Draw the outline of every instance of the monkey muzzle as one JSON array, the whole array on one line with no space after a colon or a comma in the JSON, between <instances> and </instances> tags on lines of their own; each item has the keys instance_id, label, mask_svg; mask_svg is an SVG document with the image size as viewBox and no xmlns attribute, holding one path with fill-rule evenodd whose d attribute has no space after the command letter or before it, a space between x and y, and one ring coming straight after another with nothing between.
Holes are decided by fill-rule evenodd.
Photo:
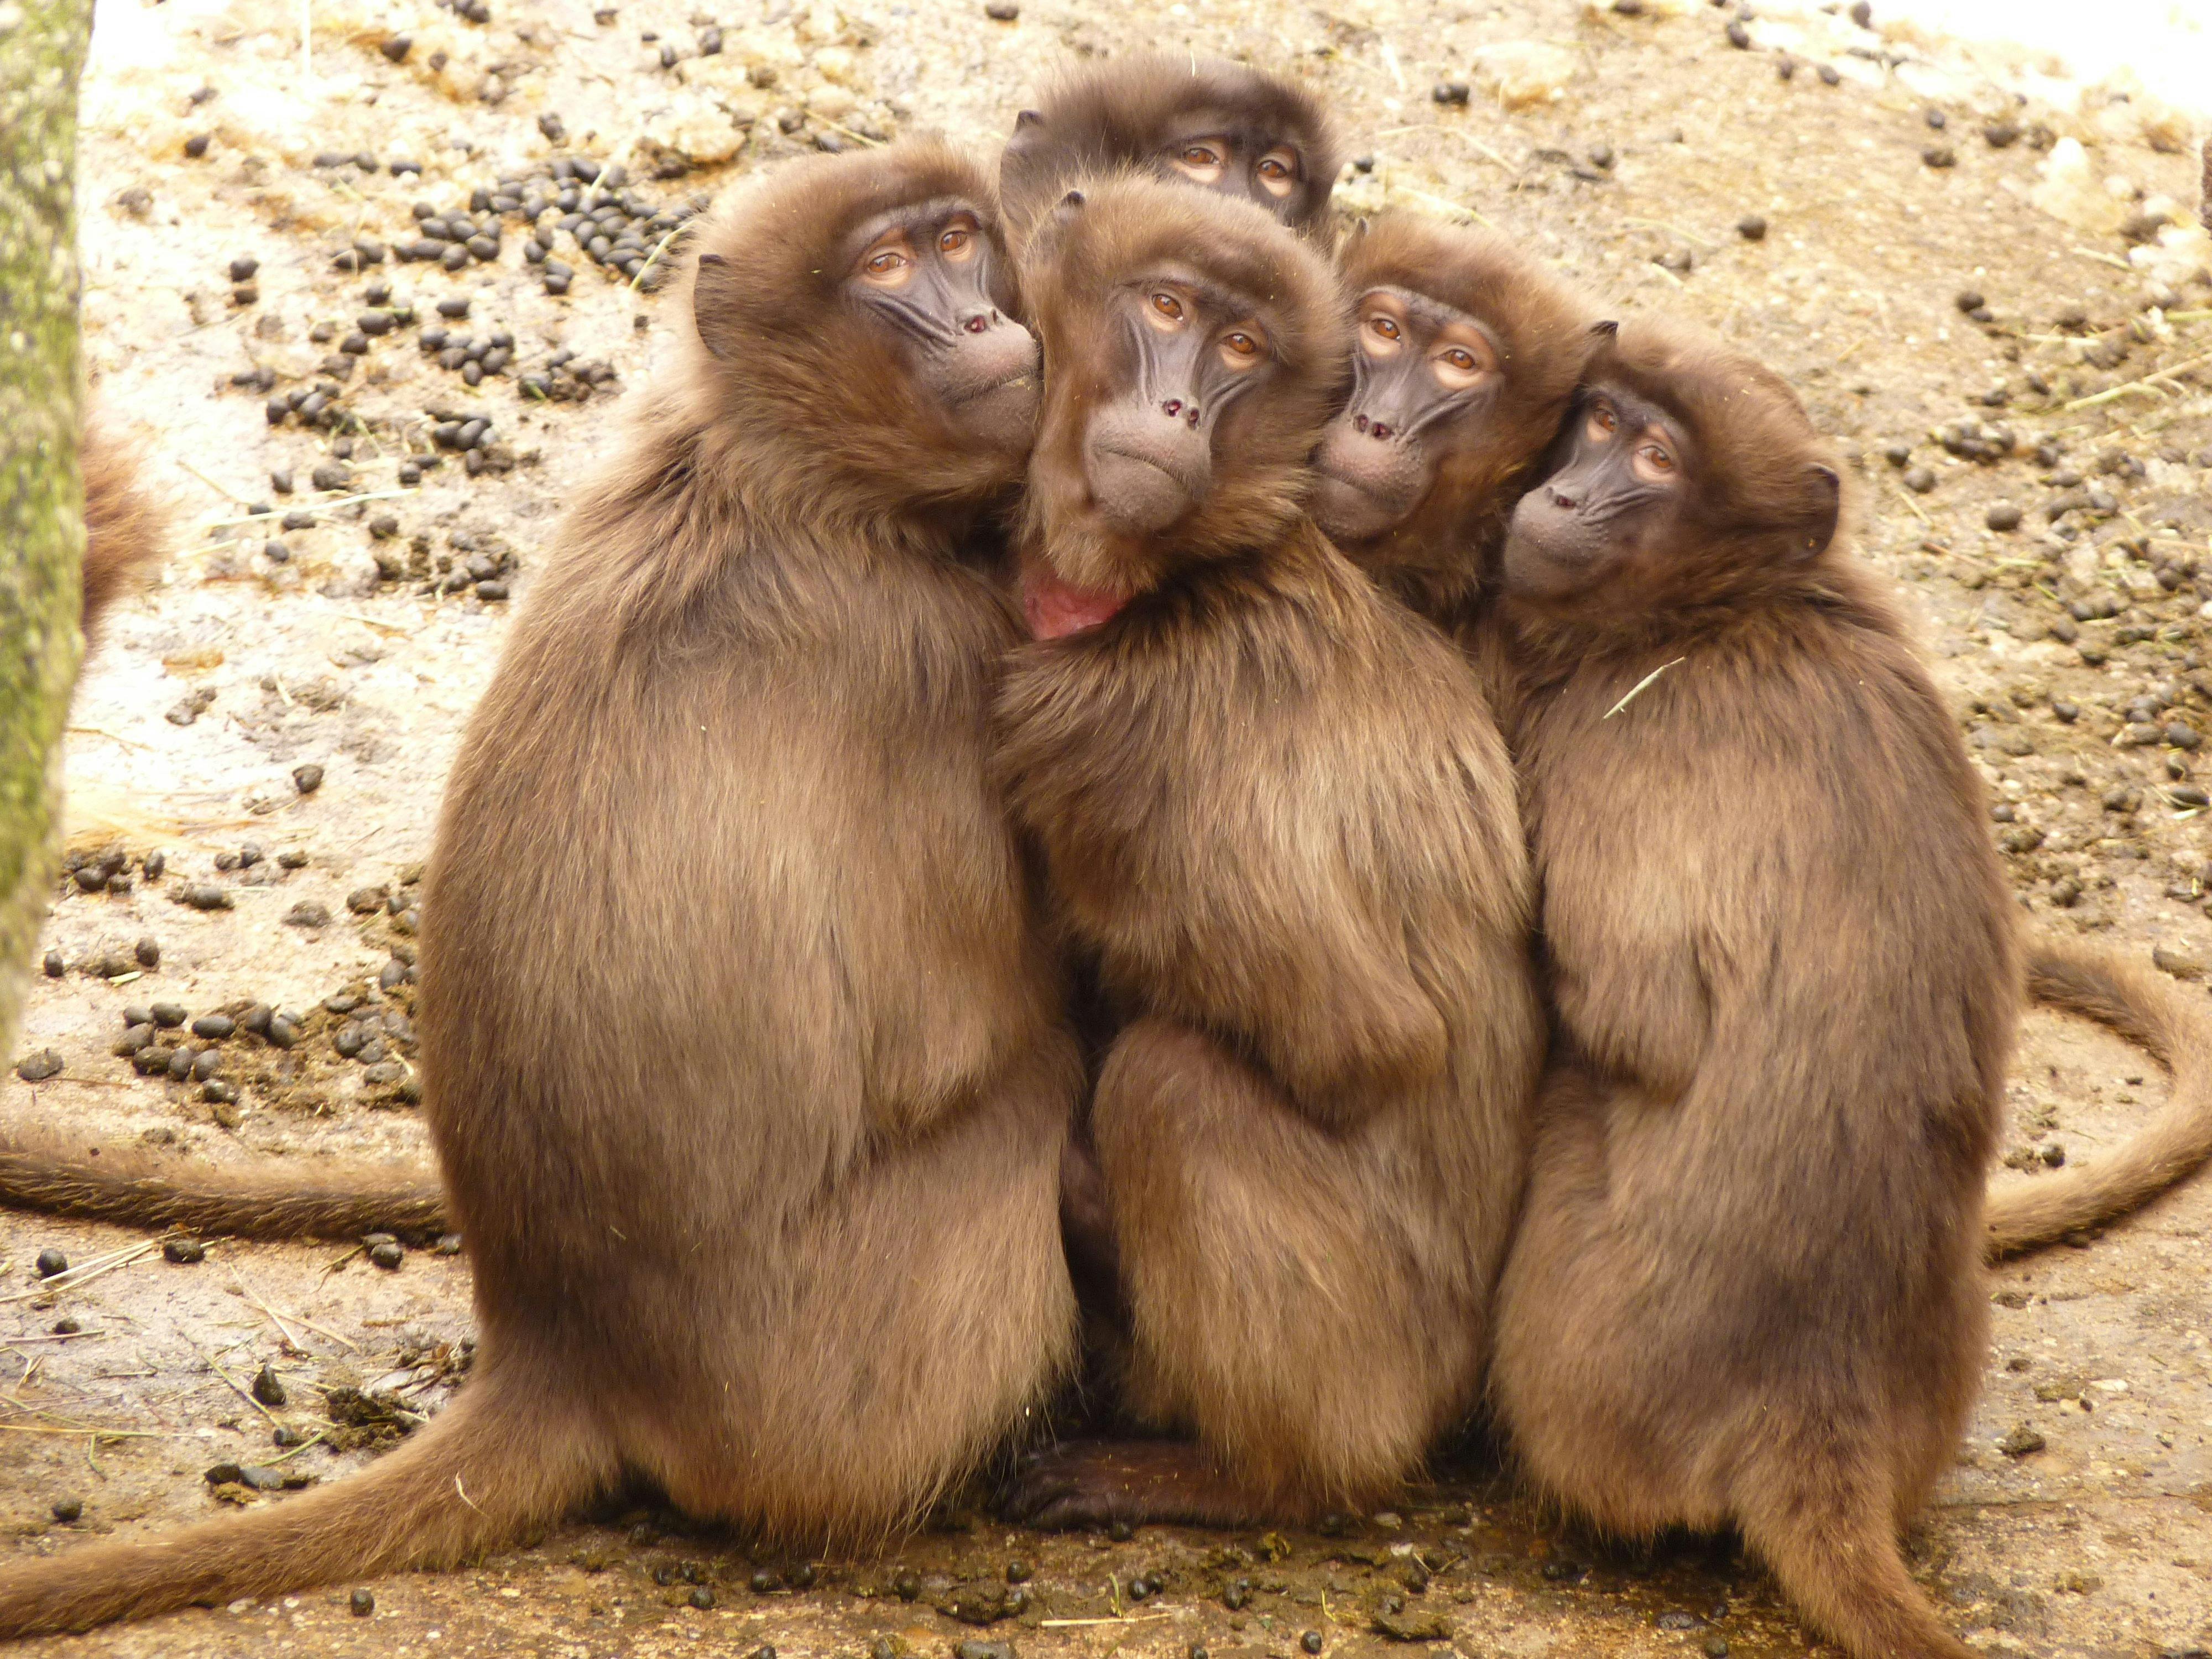
<instances>
[{"instance_id":1,"label":"monkey muzzle","mask_svg":"<svg viewBox=\"0 0 2212 1659\"><path fill-rule=\"evenodd\" d=\"M1200 330L1165 337L1132 322L1127 337L1134 356L1132 389L1099 408L1091 419L1085 440L1085 471L1098 509L1114 527L1127 534L1149 535L1165 531L1203 502L1211 487L1212 434L1224 409L1244 386L1212 362L1213 351Z\"/></svg>"},{"instance_id":2,"label":"monkey muzzle","mask_svg":"<svg viewBox=\"0 0 2212 1659\"><path fill-rule=\"evenodd\" d=\"M1563 599L1579 592L1603 571L1607 550L1607 526L1589 510L1589 478L1567 472L1529 491L1515 507L1503 554L1501 574L1507 592L1533 600Z\"/></svg>"},{"instance_id":3,"label":"monkey muzzle","mask_svg":"<svg viewBox=\"0 0 2212 1659\"><path fill-rule=\"evenodd\" d=\"M1427 436L1436 427L1472 406L1474 393L1438 387L1417 355L1379 363L1362 351L1354 356L1354 386L1349 405L1328 428L1314 457L1317 479L1310 512L1324 533L1340 542L1366 541L1395 529L1419 507L1434 482L1438 453Z\"/></svg>"}]
</instances>

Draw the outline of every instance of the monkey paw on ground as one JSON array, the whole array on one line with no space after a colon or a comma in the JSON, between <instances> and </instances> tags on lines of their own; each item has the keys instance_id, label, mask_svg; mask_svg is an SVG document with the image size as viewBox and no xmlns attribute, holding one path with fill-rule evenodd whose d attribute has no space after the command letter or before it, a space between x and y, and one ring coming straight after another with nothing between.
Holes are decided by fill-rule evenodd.
<instances>
[{"instance_id":1,"label":"monkey paw on ground","mask_svg":"<svg viewBox=\"0 0 2212 1659\"><path fill-rule=\"evenodd\" d=\"M1046 1531L1165 1522L1226 1528L1256 1519L1259 1510L1247 1494L1198 1446L1182 1441L1069 1440L1044 1448L1025 1459L1000 1491L999 1508L1003 1519Z\"/></svg>"}]
</instances>

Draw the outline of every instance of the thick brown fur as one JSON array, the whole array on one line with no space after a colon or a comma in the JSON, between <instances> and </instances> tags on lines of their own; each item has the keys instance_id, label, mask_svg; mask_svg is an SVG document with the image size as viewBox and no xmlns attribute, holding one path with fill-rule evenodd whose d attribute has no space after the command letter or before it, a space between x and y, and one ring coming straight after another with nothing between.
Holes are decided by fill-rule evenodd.
<instances>
[{"instance_id":1,"label":"thick brown fur","mask_svg":"<svg viewBox=\"0 0 2212 1659\"><path fill-rule=\"evenodd\" d=\"M1305 460L1336 386L1346 344L1340 297L1319 259L1255 209L1146 180L1102 184L1033 242L1023 273L1046 350L1048 404L1031 471L1026 552L1070 577L1133 596L1102 626L1021 652L999 698L1000 759L1018 819L1037 836L1067 928L1127 1022L1103 1064L1091 1121L1134 1328L1126 1382L1139 1415L1194 1433L1218 1468L1148 1485L1156 1460L1125 1453L1033 1471L1015 1506L1048 1519L1297 1517L1387 1492L1476 1397L1487 1352L1491 1292L1521 1187L1528 1105L1543 1036L1526 946L1526 874L1505 753L1467 667L1448 643L1359 576L1300 514ZM1086 503L1082 429L1118 375L1106 299L1164 264L1249 294L1274 341L1275 369L1215 435L1213 490L1193 518L1141 546L1097 532Z\"/></svg>"},{"instance_id":2,"label":"thick brown fur","mask_svg":"<svg viewBox=\"0 0 2212 1659\"><path fill-rule=\"evenodd\" d=\"M1021 453L982 455L912 395L879 329L843 302L837 239L878 210L956 195L990 225L988 180L944 146L915 143L778 170L702 237L722 264L701 327L745 351L716 362L698 341L635 421L628 451L575 505L470 729L448 787L423 908L422 1030L426 1110L474 1269L480 1359L454 1406L364 1475L146 1546L105 1546L0 1570L0 1634L25 1634L467 1556L553 1519L626 1471L657 1483L684 1510L797 1541L874 1540L901 1526L1019 1426L1072 1360L1074 1311L1056 1231L1060 1152L1079 1079L1051 957L1031 921L1022 864L982 750L991 684L1017 624L1005 598L963 562L975 514L1018 481ZM613 1020L621 1036L583 1066L563 1033Z\"/></svg>"},{"instance_id":3,"label":"thick brown fur","mask_svg":"<svg viewBox=\"0 0 2212 1659\"><path fill-rule=\"evenodd\" d=\"M1593 343L1595 304L1498 234L1400 211L1387 212L1354 231L1339 252L1339 268L1352 298L1382 285L1405 289L1443 302L1486 325L1498 342L1503 386L1479 416L1436 435L1441 453L1432 487L1412 514L1383 535L1338 544L1345 553L1415 610L1451 631L1471 621L1516 504L1531 482L1570 405Z\"/></svg>"},{"instance_id":4,"label":"thick brown fur","mask_svg":"<svg viewBox=\"0 0 2212 1659\"><path fill-rule=\"evenodd\" d=\"M1737 356L1667 327L1636 322L1597 353L1587 374L1663 408L1690 434L1686 482L1704 501L1692 532L1571 600L1531 605L1516 598L1516 525L1502 605L1525 684L1517 744L1557 1024L1524 1218L1501 1285L1492 1398L1526 1470L1543 1491L1615 1534L1737 1524L1802 1612L1860 1659L1966 1659L1901 1563L1896 1534L1951 1460L1978 1380L1988 1317L1980 1267L1984 1186L1996 1140L2020 982L2011 908L1987 834L1980 785L1897 616L1841 538L1805 550L1827 453L1784 384Z\"/></svg>"},{"instance_id":5,"label":"thick brown fur","mask_svg":"<svg viewBox=\"0 0 2212 1659\"><path fill-rule=\"evenodd\" d=\"M1344 158L1332 118L1316 96L1283 76L1226 59L1171 52L1146 52L1065 70L1044 88L1034 109L1024 112L1000 161L1000 191L1011 238L1018 246L1065 191L1085 178L1127 166L1150 164L1181 117L1206 113L1236 116L1297 145L1306 171L1284 221L1316 238L1331 234L1329 201Z\"/></svg>"},{"instance_id":6,"label":"thick brown fur","mask_svg":"<svg viewBox=\"0 0 2212 1659\"><path fill-rule=\"evenodd\" d=\"M117 434L111 423L95 414L86 422L78 453L85 496L86 547L83 562L82 626L88 645L97 640L102 619L112 605L141 586L163 556L171 528L169 511L143 483L143 455Z\"/></svg>"},{"instance_id":7,"label":"thick brown fur","mask_svg":"<svg viewBox=\"0 0 2212 1659\"><path fill-rule=\"evenodd\" d=\"M2101 951L2049 939L2031 940L2027 952L2027 988L2035 1000L2096 1021L2146 1049L2172 1077L2167 1103L2150 1123L2114 1152L2031 1180L2005 1181L1991 1188L1985 1218L1990 1257L2018 1255L2140 1206L2212 1159L2212 1026L2200 998L2185 996L2161 978Z\"/></svg>"}]
</instances>

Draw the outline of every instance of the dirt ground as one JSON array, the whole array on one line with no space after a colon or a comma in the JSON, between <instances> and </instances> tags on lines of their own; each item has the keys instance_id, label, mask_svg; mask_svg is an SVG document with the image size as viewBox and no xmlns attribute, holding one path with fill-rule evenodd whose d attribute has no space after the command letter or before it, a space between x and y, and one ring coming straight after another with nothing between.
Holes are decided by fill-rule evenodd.
<instances>
[{"instance_id":1,"label":"dirt ground","mask_svg":"<svg viewBox=\"0 0 2212 1659\"><path fill-rule=\"evenodd\" d=\"M124 609L86 676L70 742L72 848L92 861L58 893L0 1112L110 1144L139 1139L216 1158L420 1152L410 1060L410 893L452 751L569 481L593 464L670 333L658 300L547 232L574 285L550 295L514 210L489 258L399 262L418 201L443 215L566 157L624 166L643 249L679 210L780 155L934 126L981 145L1006 128L1027 85L1070 53L1183 44L1282 65L1327 93L1357 142L1346 200L1475 214L1629 309L1669 309L1723 330L1790 378L1852 461L1867 556L1897 579L1995 794L2008 867L2033 923L2151 952L2197 996L2212 944L2204 816L2212 570L2212 288L2181 219L2197 200L2193 137L2146 100L2076 99L1998 63L1807 9L1763 5L1737 46L1705 4L1070 3L830 4L480 0L349 0L301 12L265 0L105 0L82 155L88 356L101 403L146 438L149 478L175 498L184 531L161 581ZM25 1648L54 1655L406 1655L945 1654L971 1640L1048 1655L1280 1655L1413 1645L1478 1656L1796 1654L1813 1646L1754 1567L1704 1540L1609 1551L1536 1510L1478 1452L1396 1509L1316 1533L1037 1536L963 1510L878 1559L801 1562L623 1508L468 1571L381 1581L358 1616L347 1585ZM137 1537L270 1496L206 1473L336 1479L408 1413L434 1410L467 1359L466 1261L418 1248L382 1269L357 1250L209 1243L183 1264L118 1230L0 1214L0 1549L61 1553L89 1536ZM1915 1570L1973 1646L1992 1655L2173 1656L2212 1649L2212 1300L2203 1272L2212 1182L2199 1182L2099 1237L1999 1270L1985 1393L1954 1473L1913 1539ZM2030 1170L2109 1145L2164 1098L2158 1069L2103 1035L2037 1017L2014 1071L2010 1162ZM112 1053L129 1010L174 1002L191 1017L261 1005L295 1017L295 1046L163 1032L155 1047L214 1053L212 1091ZM479 386L420 344L428 326L513 343ZM479 416L494 424L469 462L435 435ZM49 1249L75 1265L52 1284L33 1265ZM269 399L326 387L305 415ZM614 1029L574 1036L584 1066Z\"/></svg>"}]
</instances>

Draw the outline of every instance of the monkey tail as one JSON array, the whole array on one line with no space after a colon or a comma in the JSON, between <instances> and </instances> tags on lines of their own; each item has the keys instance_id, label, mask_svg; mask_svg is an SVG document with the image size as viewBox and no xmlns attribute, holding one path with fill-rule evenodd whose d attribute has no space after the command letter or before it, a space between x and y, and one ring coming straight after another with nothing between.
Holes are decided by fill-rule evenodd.
<instances>
[{"instance_id":1,"label":"monkey tail","mask_svg":"<svg viewBox=\"0 0 2212 1659\"><path fill-rule=\"evenodd\" d=\"M2027 987L2034 1000L2086 1017L2142 1048L2172 1074L2170 1097L2161 1111L2116 1152L2057 1173L1996 1187L1990 1194L1986 1212L1987 1255L1993 1260L2053 1241L2068 1233L2135 1208L2192 1172L2212 1156L2212 1018L2165 982L2106 953L2050 941L2037 941L2028 951Z\"/></svg>"},{"instance_id":2,"label":"monkey tail","mask_svg":"<svg viewBox=\"0 0 2212 1659\"><path fill-rule=\"evenodd\" d=\"M356 1476L238 1515L193 1526L149 1542L103 1544L0 1568L0 1639L88 1629L102 1623L416 1567L448 1565L522 1538L572 1510L613 1476L617 1462L601 1431L515 1375L477 1376L428 1427Z\"/></svg>"},{"instance_id":3,"label":"monkey tail","mask_svg":"<svg viewBox=\"0 0 2212 1659\"><path fill-rule=\"evenodd\" d=\"M233 1170L202 1164L185 1174L162 1170L142 1158L112 1149L79 1158L24 1139L0 1136L0 1206L156 1229L182 1229L204 1235L262 1238L358 1239L364 1232L386 1231L418 1241L448 1231L445 1205L434 1176L409 1167L345 1164L308 1172L293 1169Z\"/></svg>"},{"instance_id":4,"label":"monkey tail","mask_svg":"<svg viewBox=\"0 0 2212 1659\"><path fill-rule=\"evenodd\" d=\"M80 446L80 465L85 495L86 547L82 568L82 631L92 641L107 609L145 579L163 552L170 528L170 514L139 482L143 458L96 416L86 422Z\"/></svg>"},{"instance_id":5,"label":"monkey tail","mask_svg":"<svg viewBox=\"0 0 2212 1659\"><path fill-rule=\"evenodd\" d=\"M1808 1620L1840 1644L1853 1659L1972 1659L1972 1650L1944 1626L1902 1561L1889 1502L1874 1498L1850 1473L1822 1468L1818 1457L1784 1477L1775 1502L1741 1516L1746 1541L1767 1565L1792 1602Z\"/></svg>"}]
</instances>

